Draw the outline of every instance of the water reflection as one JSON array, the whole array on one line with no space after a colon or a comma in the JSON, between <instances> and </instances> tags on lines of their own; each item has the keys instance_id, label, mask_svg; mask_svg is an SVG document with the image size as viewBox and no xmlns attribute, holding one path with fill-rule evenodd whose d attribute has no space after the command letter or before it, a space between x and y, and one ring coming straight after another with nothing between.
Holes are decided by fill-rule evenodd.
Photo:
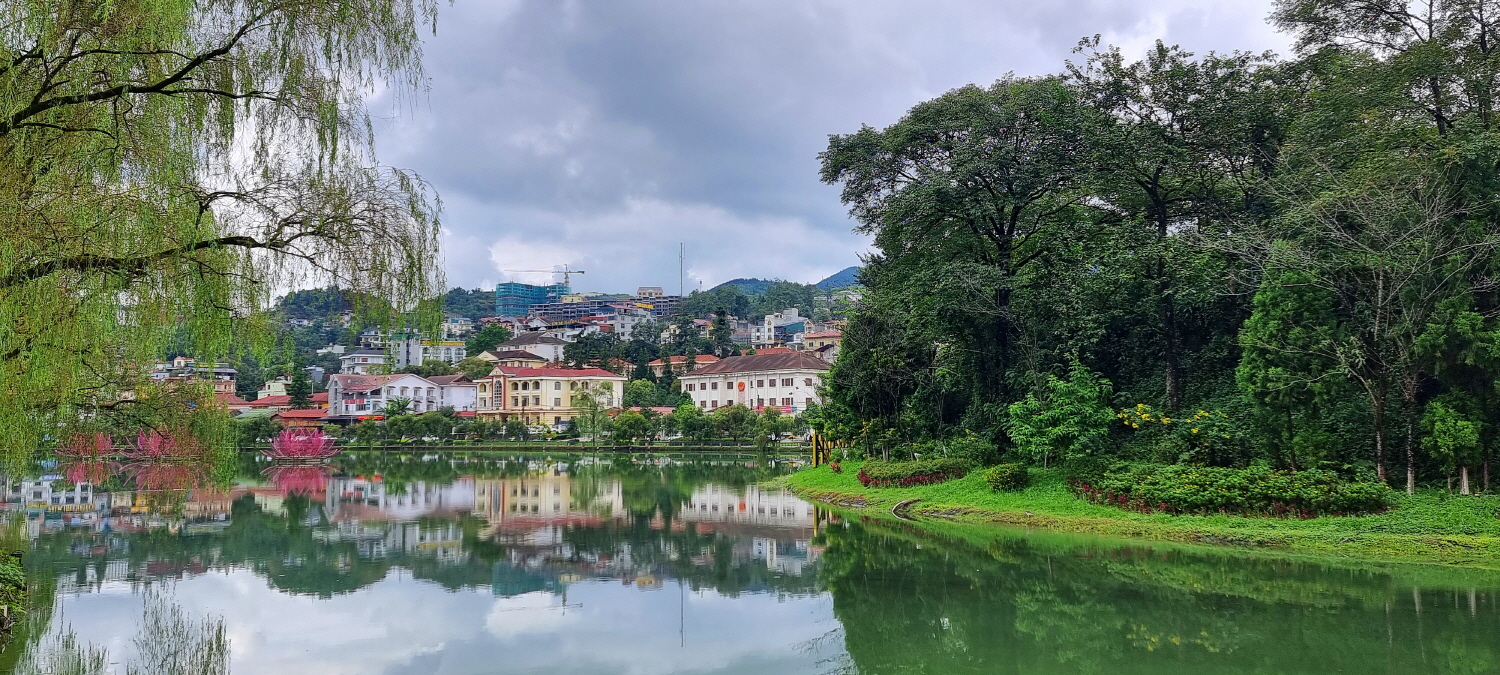
<instances>
[{"instance_id":1,"label":"water reflection","mask_svg":"<svg viewBox=\"0 0 1500 675\"><path fill-rule=\"evenodd\" d=\"M1218 673L1500 673L1500 573L1472 569L1301 561L1240 552L852 518L825 511L761 483L773 472L745 464L631 464L488 457L356 455L325 464L279 465L248 457L233 484L222 487L161 468L113 470L103 482L72 481L60 466L45 475L8 481L5 505L34 538L28 564L61 598L47 639L56 644L70 624L82 640L128 650L149 589L164 588L193 617L222 617L233 672L658 673Z\"/></svg>"}]
</instances>

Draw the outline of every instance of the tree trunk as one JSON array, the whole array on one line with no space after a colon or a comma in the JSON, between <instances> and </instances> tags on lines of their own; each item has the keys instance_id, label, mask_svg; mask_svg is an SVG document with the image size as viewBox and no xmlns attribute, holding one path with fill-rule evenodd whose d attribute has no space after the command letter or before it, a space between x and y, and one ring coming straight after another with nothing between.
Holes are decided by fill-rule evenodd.
<instances>
[{"instance_id":1,"label":"tree trunk","mask_svg":"<svg viewBox=\"0 0 1500 675\"><path fill-rule=\"evenodd\" d=\"M1181 406L1182 395L1181 388L1181 372L1176 338L1175 309L1171 296L1164 291L1161 300L1161 307L1164 349L1166 404L1168 410L1178 410Z\"/></svg>"},{"instance_id":2,"label":"tree trunk","mask_svg":"<svg viewBox=\"0 0 1500 675\"><path fill-rule=\"evenodd\" d=\"M1415 437L1416 415L1416 387L1417 383L1415 377L1407 377L1403 382L1402 390L1404 405L1404 412L1406 419L1406 431L1405 450L1407 465L1407 484L1406 489L1408 494L1414 494L1415 484Z\"/></svg>"},{"instance_id":3,"label":"tree trunk","mask_svg":"<svg viewBox=\"0 0 1500 675\"><path fill-rule=\"evenodd\" d=\"M1483 490L1486 494L1490 492L1490 460L1487 455L1483 460Z\"/></svg>"},{"instance_id":4,"label":"tree trunk","mask_svg":"<svg viewBox=\"0 0 1500 675\"><path fill-rule=\"evenodd\" d=\"M1382 395L1378 400L1372 400L1372 415L1375 429L1375 453L1377 477L1381 483L1388 483L1385 459L1386 431L1385 424L1385 402Z\"/></svg>"},{"instance_id":5,"label":"tree trunk","mask_svg":"<svg viewBox=\"0 0 1500 675\"><path fill-rule=\"evenodd\" d=\"M1465 464L1460 466L1460 494L1466 496L1472 494L1470 489L1469 474L1468 466Z\"/></svg>"}]
</instances>

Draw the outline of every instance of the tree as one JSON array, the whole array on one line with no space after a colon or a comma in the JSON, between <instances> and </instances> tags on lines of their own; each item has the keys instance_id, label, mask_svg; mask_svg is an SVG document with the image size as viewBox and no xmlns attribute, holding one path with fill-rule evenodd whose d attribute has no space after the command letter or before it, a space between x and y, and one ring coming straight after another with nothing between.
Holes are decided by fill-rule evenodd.
<instances>
[{"instance_id":1,"label":"tree","mask_svg":"<svg viewBox=\"0 0 1500 675\"><path fill-rule=\"evenodd\" d=\"M658 389L656 385L649 380L637 379L627 383L623 395L623 406L628 407L648 407L657 405Z\"/></svg>"},{"instance_id":2,"label":"tree","mask_svg":"<svg viewBox=\"0 0 1500 675\"><path fill-rule=\"evenodd\" d=\"M25 2L8 6L0 80L0 208L8 225L0 237L0 388L14 404L0 411L0 452L11 458L27 456L44 432L88 417L91 411L128 415L143 399L130 393L144 386L142 365L158 357L176 326L185 322L194 356L211 361L227 353L230 341L244 332L238 318L268 303L270 290L293 284L359 288L396 306L414 306L435 294L440 279L436 203L426 184L409 172L380 167L373 158L363 94L378 85L413 92L421 80L419 27L431 20L436 5L426 0L309 0L289 3L236 0L225 2L121 3ZM181 387L174 395L207 398L207 391ZM212 406L182 406L201 415Z\"/></svg>"},{"instance_id":3,"label":"tree","mask_svg":"<svg viewBox=\"0 0 1500 675\"><path fill-rule=\"evenodd\" d=\"M1465 414L1460 408L1471 407L1460 397L1450 397L1446 400L1436 400L1428 404L1426 413L1421 423L1428 435L1422 441L1427 450L1444 461L1450 467L1456 467L1460 473L1460 495L1470 495L1469 467L1481 459L1481 422L1477 421L1472 414Z\"/></svg>"},{"instance_id":4,"label":"tree","mask_svg":"<svg viewBox=\"0 0 1500 675\"><path fill-rule=\"evenodd\" d=\"M653 423L638 411L626 410L618 415L613 422L613 435L616 441L624 441L628 443L637 439L648 439L652 434Z\"/></svg>"},{"instance_id":5,"label":"tree","mask_svg":"<svg viewBox=\"0 0 1500 675\"><path fill-rule=\"evenodd\" d=\"M1098 377L1080 362L1074 360L1066 380L1049 374L1043 396L1031 393L1022 401L1011 404L1007 410L1009 421L1008 430L1016 449L1046 467L1050 459L1066 460L1074 456L1102 454L1106 449L1110 425L1116 421L1116 415L1109 405L1112 390L1109 381Z\"/></svg>"},{"instance_id":6,"label":"tree","mask_svg":"<svg viewBox=\"0 0 1500 675\"><path fill-rule=\"evenodd\" d=\"M472 357L476 357L484 352L493 350L499 345L510 340L512 335L508 328L496 321L485 325L468 338L465 343L466 354Z\"/></svg>"},{"instance_id":7,"label":"tree","mask_svg":"<svg viewBox=\"0 0 1500 675\"><path fill-rule=\"evenodd\" d=\"M689 403L678 405L672 414L673 420L672 424L683 437L699 440L707 440L712 437L714 429L713 421L698 407Z\"/></svg>"},{"instance_id":8,"label":"tree","mask_svg":"<svg viewBox=\"0 0 1500 675\"><path fill-rule=\"evenodd\" d=\"M382 411L387 418L394 418L409 414L412 410L412 399L398 396L388 399Z\"/></svg>"},{"instance_id":9,"label":"tree","mask_svg":"<svg viewBox=\"0 0 1500 675\"><path fill-rule=\"evenodd\" d=\"M712 414L714 426L720 435L737 441L745 438L751 434L754 428L756 417L755 413L747 407L739 404L734 404L716 409Z\"/></svg>"},{"instance_id":10,"label":"tree","mask_svg":"<svg viewBox=\"0 0 1500 675\"><path fill-rule=\"evenodd\" d=\"M596 449L603 435L608 431L610 426L609 407L605 403L609 395L584 384L585 386L571 396L571 406L576 412L573 422L578 428L581 434L586 435L594 442Z\"/></svg>"},{"instance_id":11,"label":"tree","mask_svg":"<svg viewBox=\"0 0 1500 675\"><path fill-rule=\"evenodd\" d=\"M439 360L428 359L423 361L421 365L411 364L403 367L396 372L401 373L407 373L416 374L423 377L428 377L450 375L455 374L455 366L446 362ZM488 375L488 370L484 373Z\"/></svg>"},{"instance_id":12,"label":"tree","mask_svg":"<svg viewBox=\"0 0 1500 675\"><path fill-rule=\"evenodd\" d=\"M486 377L493 371L495 364L475 356L470 356L453 365L454 370L464 374L471 380L477 380Z\"/></svg>"},{"instance_id":13,"label":"tree","mask_svg":"<svg viewBox=\"0 0 1500 675\"><path fill-rule=\"evenodd\" d=\"M311 398L313 391L313 384L310 377L305 369L298 367L294 367L287 389L290 399L290 404L293 409L308 409L314 406Z\"/></svg>"}]
</instances>

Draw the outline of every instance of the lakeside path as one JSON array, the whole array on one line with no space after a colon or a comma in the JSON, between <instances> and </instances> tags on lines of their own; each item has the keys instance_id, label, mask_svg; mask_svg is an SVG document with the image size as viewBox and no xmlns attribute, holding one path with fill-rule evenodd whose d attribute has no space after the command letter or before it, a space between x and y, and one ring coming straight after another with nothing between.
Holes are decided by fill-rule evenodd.
<instances>
[{"instance_id":1,"label":"lakeside path","mask_svg":"<svg viewBox=\"0 0 1500 675\"><path fill-rule=\"evenodd\" d=\"M976 471L957 481L907 488L864 488L857 479L860 463L845 462L842 473L833 473L826 466L806 469L772 481L804 498L864 514L890 517L893 506L916 499L900 509L901 516L932 522L1038 528L1052 531L1204 545L1214 545L1399 562L1423 562L1500 569L1500 496L1458 497L1439 493L1396 496L1392 510L1377 515L1304 519L1213 515L1205 516L1138 513L1090 503L1074 496L1060 472L1032 469L1032 485L1021 492L994 493Z\"/></svg>"}]
</instances>

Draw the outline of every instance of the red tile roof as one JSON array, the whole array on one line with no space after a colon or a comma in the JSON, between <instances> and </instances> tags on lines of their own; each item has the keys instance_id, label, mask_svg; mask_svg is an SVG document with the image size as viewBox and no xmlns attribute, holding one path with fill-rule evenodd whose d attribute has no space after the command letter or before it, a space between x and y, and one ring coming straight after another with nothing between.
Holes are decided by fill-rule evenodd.
<instances>
[{"instance_id":1,"label":"red tile roof","mask_svg":"<svg viewBox=\"0 0 1500 675\"><path fill-rule=\"evenodd\" d=\"M780 354L795 353L795 350L785 347L769 347L771 348L760 349L756 350L756 355L767 355Z\"/></svg>"},{"instance_id":2,"label":"red tile roof","mask_svg":"<svg viewBox=\"0 0 1500 675\"><path fill-rule=\"evenodd\" d=\"M272 417L306 419L315 419L324 417L329 413L326 409L295 409L278 412Z\"/></svg>"},{"instance_id":3,"label":"red tile roof","mask_svg":"<svg viewBox=\"0 0 1500 675\"><path fill-rule=\"evenodd\" d=\"M804 339L811 338L824 338L841 337L841 331L835 330L827 331L808 333L804 334Z\"/></svg>"},{"instance_id":4,"label":"red tile roof","mask_svg":"<svg viewBox=\"0 0 1500 675\"><path fill-rule=\"evenodd\" d=\"M754 355L737 356L725 358L717 362L682 375L686 377L714 374L728 374L746 372L784 370L828 370L830 365L822 360L802 352L787 350L787 352L768 353L758 353Z\"/></svg>"},{"instance_id":5,"label":"red tile roof","mask_svg":"<svg viewBox=\"0 0 1500 675\"><path fill-rule=\"evenodd\" d=\"M606 370L595 368L584 368L580 369L566 368L533 368L510 366L499 366L494 369L508 376L523 378L544 378L597 377L621 378L621 376Z\"/></svg>"},{"instance_id":6,"label":"red tile roof","mask_svg":"<svg viewBox=\"0 0 1500 675\"><path fill-rule=\"evenodd\" d=\"M247 406L251 403L233 393L216 393L215 396L218 401L228 406Z\"/></svg>"},{"instance_id":7,"label":"red tile roof","mask_svg":"<svg viewBox=\"0 0 1500 675\"><path fill-rule=\"evenodd\" d=\"M371 375L337 374L329 377L337 380L345 392L367 391L381 387L387 382L396 378L396 375Z\"/></svg>"},{"instance_id":8,"label":"red tile roof","mask_svg":"<svg viewBox=\"0 0 1500 675\"><path fill-rule=\"evenodd\" d=\"M268 407L287 406L291 405L291 395L279 395L263 397L248 403L253 407ZM310 399L312 403L317 404L321 403L326 405L329 401L327 392L313 393Z\"/></svg>"}]
</instances>

